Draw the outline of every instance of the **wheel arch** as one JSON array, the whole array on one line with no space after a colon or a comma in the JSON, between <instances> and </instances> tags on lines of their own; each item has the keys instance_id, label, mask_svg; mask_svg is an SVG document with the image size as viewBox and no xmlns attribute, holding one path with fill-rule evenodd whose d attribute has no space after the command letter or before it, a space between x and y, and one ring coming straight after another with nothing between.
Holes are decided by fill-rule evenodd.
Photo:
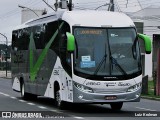
<instances>
[{"instance_id":1,"label":"wheel arch","mask_svg":"<svg viewBox=\"0 0 160 120\"><path fill-rule=\"evenodd\" d=\"M55 81L54 84L54 94L55 96L55 92L59 90L60 90L60 85L58 81Z\"/></svg>"}]
</instances>

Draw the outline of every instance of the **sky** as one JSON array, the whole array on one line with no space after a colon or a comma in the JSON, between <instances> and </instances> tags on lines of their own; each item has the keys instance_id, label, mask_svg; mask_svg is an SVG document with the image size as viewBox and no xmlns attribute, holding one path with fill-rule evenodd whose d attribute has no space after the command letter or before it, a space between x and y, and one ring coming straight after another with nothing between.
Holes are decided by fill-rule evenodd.
<instances>
[{"instance_id":1,"label":"sky","mask_svg":"<svg viewBox=\"0 0 160 120\"><path fill-rule=\"evenodd\" d=\"M48 12L48 13L53 12L42 0L0 0L0 33L4 34L8 39L10 45L11 42L12 36L12 30L17 26L21 24L21 11L22 9L18 7L18 5L22 5L27 7L31 9L42 9L46 8ZM135 12L144 8L148 6L153 5L160 6L160 0L115 0L116 3L115 4L118 9L117 10L124 12ZM82 9L80 10L89 9L95 9L100 6L104 7L99 8L102 9L106 10L108 6L104 6L102 5L109 2L109 0L72 0L74 5L74 9ZM6 39L2 36L0 36L0 44L5 44ZM55 4L55 0L45 0L51 5Z\"/></svg>"}]
</instances>

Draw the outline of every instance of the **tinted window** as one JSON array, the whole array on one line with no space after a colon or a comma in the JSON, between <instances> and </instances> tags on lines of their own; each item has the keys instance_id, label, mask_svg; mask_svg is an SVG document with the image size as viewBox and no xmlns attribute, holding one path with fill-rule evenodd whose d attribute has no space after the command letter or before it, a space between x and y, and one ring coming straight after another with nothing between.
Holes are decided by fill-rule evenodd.
<instances>
[{"instance_id":1,"label":"tinted window","mask_svg":"<svg viewBox=\"0 0 160 120\"><path fill-rule=\"evenodd\" d=\"M45 35L46 25L44 24L42 25L38 25L32 28L34 39L36 47L36 49L44 49L46 43L45 42Z\"/></svg>"},{"instance_id":2,"label":"tinted window","mask_svg":"<svg viewBox=\"0 0 160 120\"><path fill-rule=\"evenodd\" d=\"M27 50L29 45L29 41L30 37L29 39L30 35L30 28L23 28L25 29L20 29L16 31L13 31L12 38L12 47L13 45L12 49L14 49L14 47L16 47L18 51L19 50Z\"/></svg>"}]
</instances>

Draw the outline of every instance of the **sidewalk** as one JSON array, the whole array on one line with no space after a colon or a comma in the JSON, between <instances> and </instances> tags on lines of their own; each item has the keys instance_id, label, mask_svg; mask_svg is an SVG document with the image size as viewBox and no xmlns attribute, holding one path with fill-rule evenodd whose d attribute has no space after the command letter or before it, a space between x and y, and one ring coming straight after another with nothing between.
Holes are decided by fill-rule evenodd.
<instances>
[{"instance_id":1,"label":"sidewalk","mask_svg":"<svg viewBox=\"0 0 160 120\"><path fill-rule=\"evenodd\" d=\"M0 78L7 78L12 79L11 78L11 71L7 71L7 77L6 76L6 71L0 71Z\"/></svg>"},{"instance_id":2,"label":"sidewalk","mask_svg":"<svg viewBox=\"0 0 160 120\"><path fill-rule=\"evenodd\" d=\"M152 97L142 95L141 98L146 99L153 100L160 101L160 98Z\"/></svg>"}]
</instances>

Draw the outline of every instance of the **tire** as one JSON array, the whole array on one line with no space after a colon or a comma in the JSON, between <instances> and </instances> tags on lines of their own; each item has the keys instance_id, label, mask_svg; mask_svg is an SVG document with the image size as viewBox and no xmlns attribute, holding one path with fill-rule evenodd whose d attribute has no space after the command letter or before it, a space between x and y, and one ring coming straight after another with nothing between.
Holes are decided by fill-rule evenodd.
<instances>
[{"instance_id":1,"label":"tire","mask_svg":"<svg viewBox=\"0 0 160 120\"><path fill-rule=\"evenodd\" d=\"M123 106L123 102L114 102L116 103L111 103L110 105L112 110L121 110L122 106Z\"/></svg>"},{"instance_id":2,"label":"tire","mask_svg":"<svg viewBox=\"0 0 160 120\"><path fill-rule=\"evenodd\" d=\"M21 84L21 98L24 99L28 99L29 97L27 93L25 91L25 86L23 81Z\"/></svg>"},{"instance_id":3,"label":"tire","mask_svg":"<svg viewBox=\"0 0 160 120\"><path fill-rule=\"evenodd\" d=\"M65 109L65 102L61 100L61 95L59 89L57 92L56 90L55 97L55 105L60 109Z\"/></svg>"},{"instance_id":4,"label":"tire","mask_svg":"<svg viewBox=\"0 0 160 120\"><path fill-rule=\"evenodd\" d=\"M28 93L25 92L25 86L23 81L21 84L21 98L25 100L34 99L38 98L37 97L37 95L35 95Z\"/></svg>"}]
</instances>

